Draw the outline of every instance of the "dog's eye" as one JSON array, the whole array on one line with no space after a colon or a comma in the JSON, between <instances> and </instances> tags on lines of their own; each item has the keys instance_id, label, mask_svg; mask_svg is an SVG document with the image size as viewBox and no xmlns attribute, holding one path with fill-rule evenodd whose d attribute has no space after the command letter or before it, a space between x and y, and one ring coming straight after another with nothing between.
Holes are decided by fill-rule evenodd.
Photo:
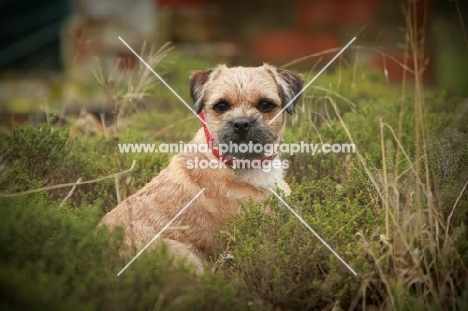
<instances>
[{"instance_id":1,"label":"dog's eye","mask_svg":"<svg viewBox=\"0 0 468 311\"><path fill-rule=\"evenodd\" d=\"M262 101L258 104L257 109L261 112L266 113L271 111L272 110L276 107L276 105L268 101Z\"/></svg>"},{"instance_id":2,"label":"dog's eye","mask_svg":"<svg viewBox=\"0 0 468 311\"><path fill-rule=\"evenodd\" d=\"M213 110L214 110L218 113L223 113L227 111L230 107L228 103L224 101L221 101L219 102L213 106Z\"/></svg>"}]
</instances>

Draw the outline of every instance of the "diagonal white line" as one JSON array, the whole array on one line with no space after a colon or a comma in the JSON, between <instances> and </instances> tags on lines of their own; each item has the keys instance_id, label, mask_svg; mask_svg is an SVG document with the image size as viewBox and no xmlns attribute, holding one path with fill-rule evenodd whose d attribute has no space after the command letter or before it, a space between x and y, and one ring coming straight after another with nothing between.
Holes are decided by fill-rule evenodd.
<instances>
[{"instance_id":1,"label":"diagonal white line","mask_svg":"<svg viewBox=\"0 0 468 311\"><path fill-rule=\"evenodd\" d=\"M267 123L270 124L294 102L318 77L319 76L327 69L329 65L335 61L352 43L356 38L357 37L353 37L349 43L341 49L335 57L323 67L321 71L317 73L315 77L304 87L302 89L299 93L295 95L293 99L284 107L279 111L276 116Z\"/></svg>"},{"instance_id":2,"label":"diagonal white line","mask_svg":"<svg viewBox=\"0 0 468 311\"><path fill-rule=\"evenodd\" d=\"M357 273L336 253L314 230L303 220L304 219L284 201L272 188L268 188L288 209L306 226L323 244L341 261L356 277Z\"/></svg>"},{"instance_id":3,"label":"diagonal white line","mask_svg":"<svg viewBox=\"0 0 468 311\"><path fill-rule=\"evenodd\" d=\"M155 72L153 68L137 53L119 36L118 35L119 40L140 60L164 85L189 109L195 116L197 116L200 121L204 124L206 124L207 123L203 120L201 118L186 102L182 97L178 95L176 91L165 81L164 81L160 75Z\"/></svg>"},{"instance_id":4,"label":"diagonal white line","mask_svg":"<svg viewBox=\"0 0 468 311\"><path fill-rule=\"evenodd\" d=\"M203 188L191 201L187 203L187 205L178 212L162 229L159 233L155 235L153 239L149 242L146 245L143 249L141 249L139 253L135 256L134 255L133 259L116 275L119 276L149 247L150 243L151 244L171 225L192 203L204 192L206 188Z\"/></svg>"}]
</instances>

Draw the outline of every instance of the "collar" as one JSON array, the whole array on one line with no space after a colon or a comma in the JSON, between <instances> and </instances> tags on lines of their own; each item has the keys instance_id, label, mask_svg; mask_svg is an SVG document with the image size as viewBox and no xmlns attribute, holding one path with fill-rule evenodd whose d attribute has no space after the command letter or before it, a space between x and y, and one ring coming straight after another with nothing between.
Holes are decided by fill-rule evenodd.
<instances>
[{"instance_id":1,"label":"collar","mask_svg":"<svg viewBox=\"0 0 468 311\"><path fill-rule=\"evenodd\" d=\"M215 143L215 140L208 128L205 116L204 109L199 114L200 118L206 122L202 123L206 139L211 152L217 159L226 165L231 167L236 168L235 164L235 160L231 160L220 152L218 147ZM279 135L275 145L275 150L274 154L270 156L266 156L261 159L261 167L264 168L265 164L272 161L278 154L278 150L281 138ZM240 167L238 168L251 169L250 162L244 163L245 167Z\"/></svg>"}]
</instances>

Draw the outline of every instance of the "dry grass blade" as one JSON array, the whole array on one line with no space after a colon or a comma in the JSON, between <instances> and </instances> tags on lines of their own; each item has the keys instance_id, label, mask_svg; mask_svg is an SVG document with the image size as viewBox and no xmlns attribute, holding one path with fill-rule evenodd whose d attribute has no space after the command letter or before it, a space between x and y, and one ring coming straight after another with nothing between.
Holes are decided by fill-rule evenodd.
<instances>
[{"instance_id":1,"label":"dry grass blade","mask_svg":"<svg viewBox=\"0 0 468 311\"><path fill-rule=\"evenodd\" d=\"M382 200L386 199L382 196L382 193L378 184L361 153L360 153L358 148L356 148L356 155L358 159L365 171L367 175L379 196L381 200ZM336 114L341 125L345 131L348 137L348 138L352 144L356 145L350 130L344 121L341 115L334 99L330 97L328 97L328 99L332 106Z\"/></svg>"},{"instance_id":2,"label":"dry grass blade","mask_svg":"<svg viewBox=\"0 0 468 311\"><path fill-rule=\"evenodd\" d=\"M127 118L139 105L144 104L146 99L152 91L155 85L159 82L153 74L147 67L140 63L138 73L134 72L131 68L122 70L123 59L118 59L107 75L105 74L100 62L98 62L97 70L92 71L96 80L104 90L106 95L108 105L113 106L115 115L114 130L116 131L121 124L125 124L122 120ZM146 40L142 45L140 52L141 57L146 59L147 64L152 68L159 66L163 60L174 48L170 43L163 44L155 53L155 44L152 45L148 54L146 56L147 46Z\"/></svg>"},{"instance_id":3,"label":"dry grass blade","mask_svg":"<svg viewBox=\"0 0 468 311\"><path fill-rule=\"evenodd\" d=\"M10 194L0 194L0 197L15 197L36 193L51 190L67 187L80 185L84 184L88 184L95 183L109 179L114 178L121 175L126 174L130 172L134 169L136 163L135 159L132 163L131 167L127 170L126 170L113 174L96 179L91 180L83 181L78 180L77 182L71 183L60 184L41 188L35 189L30 190L22 192Z\"/></svg>"},{"instance_id":4,"label":"dry grass blade","mask_svg":"<svg viewBox=\"0 0 468 311\"><path fill-rule=\"evenodd\" d=\"M387 53L383 52L380 47L370 46L350 46L349 49L352 50L365 50L372 51L382 56L382 57L387 58L391 60L407 72L411 74L415 74L415 71L403 62L403 63L393 56ZM284 68L288 68L299 63L303 62L312 58L320 57L320 58L326 55L335 53L341 50L343 48L339 47L337 48L332 48L327 50L302 57L282 65L280 67Z\"/></svg>"},{"instance_id":5,"label":"dry grass blade","mask_svg":"<svg viewBox=\"0 0 468 311\"><path fill-rule=\"evenodd\" d=\"M82 180L81 176L75 183L72 188L68 194L61 203L60 202L59 208L62 208L65 204L68 199L72 196L74 191L79 184L80 184Z\"/></svg>"},{"instance_id":6,"label":"dry grass blade","mask_svg":"<svg viewBox=\"0 0 468 311\"><path fill-rule=\"evenodd\" d=\"M464 185L457 198L447 219L446 232L445 241L446 243L449 239L448 233L449 234L450 223L454 213L455 209L459 202L468 185L468 180Z\"/></svg>"}]
</instances>

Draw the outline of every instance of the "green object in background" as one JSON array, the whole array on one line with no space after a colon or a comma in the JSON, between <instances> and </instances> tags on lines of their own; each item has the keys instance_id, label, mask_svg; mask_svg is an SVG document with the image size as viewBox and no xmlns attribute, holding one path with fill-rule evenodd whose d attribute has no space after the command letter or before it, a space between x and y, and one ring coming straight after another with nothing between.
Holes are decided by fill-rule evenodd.
<instances>
[{"instance_id":1,"label":"green object in background","mask_svg":"<svg viewBox=\"0 0 468 311\"><path fill-rule=\"evenodd\" d=\"M468 96L468 82L466 77L468 72L468 47L464 41L463 34L459 24L454 22L450 23L442 19L437 19L434 23L434 31L436 34L436 47L434 63L435 62L437 77L437 82L440 88L458 93L464 96Z\"/></svg>"}]
</instances>

